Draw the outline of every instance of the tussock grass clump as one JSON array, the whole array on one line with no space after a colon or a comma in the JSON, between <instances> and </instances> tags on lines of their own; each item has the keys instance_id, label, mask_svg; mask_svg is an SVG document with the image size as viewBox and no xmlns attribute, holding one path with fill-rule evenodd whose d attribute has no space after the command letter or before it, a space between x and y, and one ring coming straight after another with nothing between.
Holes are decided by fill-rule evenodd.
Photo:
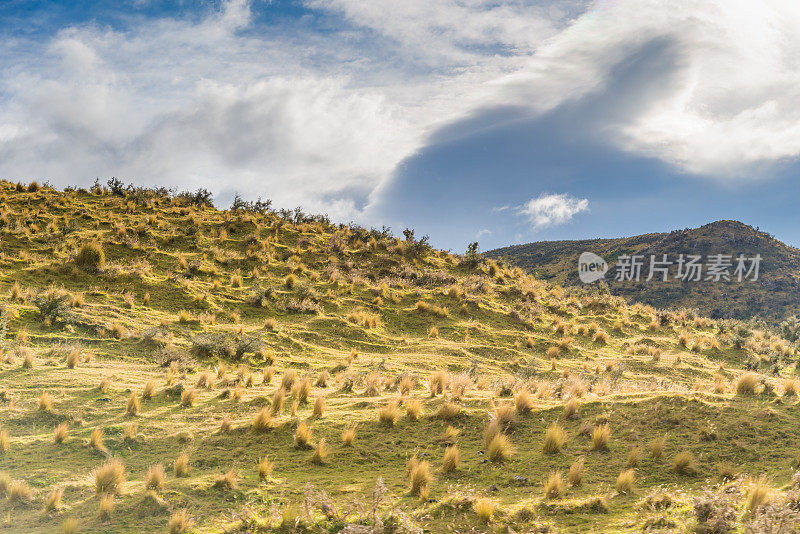
<instances>
[{"instance_id":1,"label":"tussock grass clump","mask_svg":"<svg viewBox=\"0 0 800 534\"><path fill-rule=\"evenodd\" d=\"M49 492L45 498L45 503L44 508L46 512L58 511L62 507L62 503L64 488L54 488Z\"/></svg>"},{"instance_id":2,"label":"tussock grass clump","mask_svg":"<svg viewBox=\"0 0 800 534\"><path fill-rule=\"evenodd\" d=\"M287 392L291 391L292 387L298 379L296 370L286 370L281 377L280 388Z\"/></svg>"},{"instance_id":3,"label":"tussock grass clump","mask_svg":"<svg viewBox=\"0 0 800 534\"><path fill-rule=\"evenodd\" d=\"M449 421L453 419L459 415L461 411L461 406L451 401L447 401L440 405L437 415L441 420Z\"/></svg>"},{"instance_id":4,"label":"tussock grass clump","mask_svg":"<svg viewBox=\"0 0 800 534\"><path fill-rule=\"evenodd\" d=\"M161 463L150 466L147 472L145 480L145 486L147 489L155 491L159 493L162 492L166 481L166 474L163 466Z\"/></svg>"},{"instance_id":5,"label":"tussock grass clump","mask_svg":"<svg viewBox=\"0 0 800 534\"><path fill-rule=\"evenodd\" d=\"M456 444L451 446L447 447L444 454L442 468L444 473L449 473L453 472L459 468L460 462L460 452Z\"/></svg>"},{"instance_id":6,"label":"tussock grass clump","mask_svg":"<svg viewBox=\"0 0 800 534\"><path fill-rule=\"evenodd\" d=\"M107 453L108 451L104 443L104 433L102 429L97 428L92 430L90 434L89 443L90 447L102 453Z\"/></svg>"},{"instance_id":7,"label":"tussock grass clump","mask_svg":"<svg viewBox=\"0 0 800 534\"><path fill-rule=\"evenodd\" d=\"M560 470L555 471L550 473L544 483L544 494L547 499L556 499L564 492L565 486L562 474Z\"/></svg>"},{"instance_id":8,"label":"tussock grass clump","mask_svg":"<svg viewBox=\"0 0 800 534\"><path fill-rule=\"evenodd\" d=\"M53 412L53 403L52 396L47 392L43 392L39 397L37 402L38 410L42 412L51 413Z\"/></svg>"},{"instance_id":9,"label":"tussock grass clump","mask_svg":"<svg viewBox=\"0 0 800 534\"><path fill-rule=\"evenodd\" d=\"M314 451L311 462L316 465L325 465L329 453L328 452L327 446L325 438L321 438L317 444Z\"/></svg>"},{"instance_id":10,"label":"tussock grass clump","mask_svg":"<svg viewBox=\"0 0 800 534\"><path fill-rule=\"evenodd\" d=\"M7 452L10 446L10 437L9 433L5 430L0 430L0 453L3 453Z\"/></svg>"},{"instance_id":11,"label":"tussock grass clump","mask_svg":"<svg viewBox=\"0 0 800 534\"><path fill-rule=\"evenodd\" d=\"M381 424L389 427L393 427L401 416L401 412L396 402L390 402L390 403L377 409L378 419Z\"/></svg>"},{"instance_id":12,"label":"tussock grass clump","mask_svg":"<svg viewBox=\"0 0 800 534\"><path fill-rule=\"evenodd\" d=\"M627 458L626 467L631 468L637 466L641 458L641 449L638 447L632 447L629 452Z\"/></svg>"},{"instance_id":13,"label":"tussock grass clump","mask_svg":"<svg viewBox=\"0 0 800 534\"><path fill-rule=\"evenodd\" d=\"M98 494L117 494L122 492L126 477L125 468L121 461L116 458L111 458L99 467L94 470L93 475L95 483L95 489Z\"/></svg>"},{"instance_id":14,"label":"tussock grass clump","mask_svg":"<svg viewBox=\"0 0 800 534\"><path fill-rule=\"evenodd\" d=\"M783 395L791 397L797 396L800 391L800 381L795 378L787 378L783 383Z\"/></svg>"},{"instance_id":15,"label":"tussock grass clump","mask_svg":"<svg viewBox=\"0 0 800 534\"><path fill-rule=\"evenodd\" d=\"M515 405L506 403L495 406L492 416L492 420L496 422L501 429L511 429L516 421L516 412Z\"/></svg>"},{"instance_id":16,"label":"tussock grass clump","mask_svg":"<svg viewBox=\"0 0 800 534\"><path fill-rule=\"evenodd\" d=\"M155 396L157 385L155 380L149 380L145 385L141 396L142 400L150 400Z\"/></svg>"},{"instance_id":17,"label":"tussock grass clump","mask_svg":"<svg viewBox=\"0 0 800 534\"><path fill-rule=\"evenodd\" d=\"M32 368L34 363L33 354L29 351L25 351L22 364L22 368L26 369L30 369Z\"/></svg>"},{"instance_id":18,"label":"tussock grass clump","mask_svg":"<svg viewBox=\"0 0 800 534\"><path fill-rule=\"evenodd\" d=\"M356 436L356 429L354 425L346 427L342 432L341 437L343 446L348 447L352 447Z\"/></svg>"},{"instance_id":19,"label":"tussock grass clump","mask_svg":"<svg viewBox=\"0 0 800 534\"><path fill-rule=\"evenodd\" d=\"M300 422L297 427L294 434L294 447L298 449L310 449L313 447L312 442L312 431L305 422Z\"/></svg>"},{"instance_id":20,"label":"tussock grass clump","mask_svg":"<svg viewBox=\"0 0 800 534\"><path fill-rule=\"evenodd\" d=\"M324 413L326 404L326 400L324 396L319 396L315 398L313 406L312 417L317 418L321 418Z\"/></svg>"},{"instance_id":21,"label":"tussock grass clump","mask_svg":"<svg viewBox=\"0 0 800 534\"><path fill-rule=\"evenodd\" d=\"M185 453L181 453L176 459L173 464L173 472L176 477L184 477L188 476L190 466L189 463L189 456Z\"/></svg>"},{"instance_id":22,"label":"tussock grass clump","mask_svg":"<svg viewBox=\"0 0 800 534\"><path fill-rule=\"evenodd\" d=\"M123 441L127 443L131 443L136 441L137 435L137 430L138 430L136 425L132 423L124 424L123 431Z\"/></svg>"},{"instance_id":23,"label":"tussock grass clump","mask_svg":"<svg viewBox=\"0 0 800 534\"><path fill-rule=\"evenodd\" d=\"M759 382L759 378L757 374L751 371L745 373L736 381L735 388L737 394L742 395L750 395L755 394L756 388Z\"/></svg>"},{"instance_id":24,"label":"tussock grass clump","mask_svg":"<svg viewBox=\"0 0 800 534\"><path fill-rule=\"evenodd\" d=\"M239 478L238 474L232 469L226 472L216 475L213 482L212 487L216 489L229 490L227 491L238 489Z\"/></svg>"},{"instance_id":25,"label":"tussock grass clump","mask_svg":"<svg viewBox=\"0 0 800 534\"><path fill-rule=\"evenodd\" d=\"M610 428L607 423L594 428L591 435L591 449L594 451L604 451L608 450L608 445L611 434Z\"/></svg>"},{"instance_id":26,"label":"tussock grass clump","mask_svg":"<svg viewBox=\"0 0 800 534\"><path fill-rule=\"evenodd\" d=\"M77 348L72 348L68 353L66 357L66 366L70 369L76 368L80 361L81 351Z\"/></svg>"},{"instance_id":27,"label":"tussock grass clump","mask_svg":"<svg viewBox=\"0 0 800 534\"><path fill-rule=\"evenodd\" d=\"M254 432L263 433L271 430L272 426L272 414L270 408L264 406L255 416L251 425Z\"/></svg>"},{"instance_id":28,"label":"tussock grass clump","mask_svg":"<svg viewBox=\"0 0 800 534\"><path fill-rule=\"evenodd\" d=\"M420 400L414 399L410 399L405 402L406 416L410 419L415 421L419 419L422 414L422 404Z\"/></svg>"},{"instance_id":29,"label":"tussock grass clump","mask_svg":"<svg viewBox=\"0 0 800 534\"><path fill-rule=\"evenodd\" d=\"M181 398L180 405L183 407L193 407L196 400L197 394L196 390L192 388L184 390L181 394Z\"/></svg>"},{"instance_id":30,"label":"tussock grass clump","mask_svg":"<svg viewBox=\"0 0 800 534\"><path fill-rule=\"evenodd\" d=\"M568 472L568 478L569 484L573 486L577 486L581 485L583 479L585 468L584 459L581 457L570 465Z\"/></svg>"},{"instance_id":31,"label":"tussock grass clump","mask_svg":"<svg viewBox=\"0 0 800 534\"><path fill-rule=\"evenodd\" d=\"M282 388L278 388L274 393L272 398L271 407L271 415L275 416L279 415L283 410L285 399L285 392L286 390Z\"/></svg>"},{"instance_id":32,"label":"tussock grass clump","mask_svg":"<svg viewBox=\"0 0 800 534\"><path fill-rule=\"evenodd\" d=\"M257 473L260 480L265 481L269 479L273 470L274 466L274 462L270 461L267 457L263 457L259 459L257 466Z\"/></svg>"},{"instance_id":33,"label":"tussock grass clump","mask_svg":"<svg viewBox=\"0 0 800 534\"><path fill-rule=\"evenodd\" d=\"M100 497L98 508L98 517L101 521L105 521L110 519L114 507L115 501L114 494L104 493Z\"/></svg>"},{"instance_id":34,"label":"tussock grass clump","mask_svg":"<svg viewBox=\"0 0 800 534\"><path fill-rule=\"evenodd\" d=\"M185 509L175 511L170 517L167 526L168 534L184 534L190 531L193 525L193 522L187 510Z\"/></svg>"},{"instance_id":35,"label":"tussock grass clump","mask_svg":"<svg viewBox=\"0 0 800 534\"><path fill-rule=\"evenodd\" d=\"M498 433L491 438L488 444L486 453L490 461L497 463L501 463L509 459L514 453L514 448L509 438L504 434Z\"/></svg>"},{"instance_id":36,"label":"tussock grass clump","mask_svg":"<svg viewBox=\"0 0 800 534\"><path fill-rule=\"evenodd\" d=\"M475 500L473 507L479 520L486 525L491 521L497 507L497 501L493 499L483 497Z\"/></svg>"},{"instance_id":37,"label":"tussock grass clump","mask_svg":"<svg viewBox=\"0 0 800 534\"><path fill-rule=\"evenodd\" d=\"M310 394L312 386L311 380L307 377L304 377L294 383L291 389L291 394L294 400L300 404L304 405L308 403L308 398Z\"/></svg>"},{"instance_id":38,"label":"tussock grass clump","mask_svg":"<svg viewBox=\"0 0 800 534\"><path fill-rule=\"evenodd\" d=\"M7 485L6 496L9 502L13 504L23 504L31 502L34 494L33 490L28 483L22 480L13 480Z\"/></svg>"},{"instance_id":39,"label":"tussock grass clump","mask_svg":"<svg viewBox=\"0 0 800 534\"><path fill-rule=\"evenodd\" d=\"M96 272L101 269L102 269L105 264L105 254L103 248L99 242L94 241L85 244L81 246L74 258L75 264L81 269L88 272Z\"/></svg>"},{"instance_id":40,"label":"tussock grass clump","mask_svg":"<svg viewBox=\"0 0 800 534\"><path fill-rule=\"evenodd\" d=\"M78 522L75 518L69 517L63 521L61 528L61 534L77 534L78 530Z\"/></svg>"},{"instance_id":41,"label":"tussock grass clump","mask_svg":"<svg viewBox=\"0 0 800 534\"><path fill-rule=\"evenodd\" d=\"M553 422L546 430L543 445L543 451L547 454L554 454L560 452L567 440L566 433L561 425L557 422Z\"/></svg>"},{"instance_id":42,"label":"tussock grass clump","mask_svg":"<svg viewBox=\"0 0 800 534\"><path fill-rule=\"evenodd\" d=\"M564 408L564 419L574 419L579 417L580 413L580 403L577 398L572 397L565 405Z\"/></svg>"},{"instance_id":43,"label":"tussock grass clump","mask_svg":"<svg viewBox=\"0 0 800 534\"><path fill-rule=\"evenodd\" d=\"M424 460L420 461L414 459L410 471L410 490L412 495L421 495L427 491L433 478L431 472L430 463Z\"/></svg>"},{"instance_id":44,"label":"tussock grass clump","mask_svg":"<svg viewBox=\"0 0 800 534\"><path fill-rule=\"evenodd\" d=\"M270 385L272 382L274 374L274 369L271 365L263 369L262 377L263 385Z\"/></svg>"},{"instance_id":45,"label":"tussock grass clump","mask_svg":"<svg viewBox=\"0 0 800 534\"><path fill-rule=\"evenodd\" d=\"M625 494L630 493L633 489L634 484L635 480L635 474L633 469L626 469L621 472L618 476L615 483L615 488L617 492L621 494Z\"/></svg>"},{"instance_id":46,"label":"tussock grass clump","mask_svg":"<svg viewBox=\"0 0 800 534\"><path fill-rule=\"evenodd\" d=\"M140 400L134 392L131 392L126 405L126 414L130 416L136 416L140 413L141 407Z\"/></svg>"},{"instance_id":47,"label":"tussock grass clump","mask_svg":"<svg viewBox=\"0 0 800 534\"><path fill-rule=\"evenodd\" d=\"M676 455L673 464L675 471L679 474L688 476L695 475L697 472L696 460L693 454L688 451L682 451Z\"/></svg>"},{"instance_id":48,"label":"tussock grass clump","mask_svg":"<svg viewBox=\"0 0 800 534\"><path fill-rule=\"evenodd\" d=\"M762 475L758 478L749 480L746 502L746 508L750 514L755 514L759 508L768 504L771 500L775 491L770 484L767 478Z\"/></svg>"},{"instance_id":49,"label":"tussock grass clump","mask_svg":"<svg viewBox=\"0 0 800 534\"><path fill-rule=\"evenodd\" d=\"M69 428L68 423L64 422L59 424L54 427L53 439L55 444L61 444L65 442L68 436L69 432Z\"/></svg>"},{"instance_id":50,"label":"tussock grass clump","mask_svg":"<svg viewBox=\"0 0 800 534\"><path fill-rule=\"evenodd\" d=\"M444 392L449 382L449 376L446 372L442 371L435 371L431 376L429 380L429 387L432 398Z\"/></svg>"},{"instance_id":51,"label":"tussock grass clump","mask_svg":"<svg viewBox=\"0 0 800 534\"><path fill-rule=\"evenodd\" d=\"M655 459L660 459L663 457L664 451L666 444L666 437L659 437L653 439L650 444L651 456Z\"/></svg>"},{"instance_id":52,"label":"tussock grass clump","mask_svg":"<svg viewBox=\"0 0 800 534\"><path fill-rule=\"evenodd\" d=\"M514 404L516 411L522 414L529 414L533 410L534 406L534 397L528 389L521 389L514 395Z\"/></svg>"},{"instance_id":53,"label":"tussock grass clump","mask_svg":"<svg viewBox=\"0 0 800 534\"><path fill-rule=\"evenodd\" d=\"M222 419L220 423L220 433L226 434L231 432L233 428L232 422L229 416L225 415Z\"/></svg>"}]
</instances>

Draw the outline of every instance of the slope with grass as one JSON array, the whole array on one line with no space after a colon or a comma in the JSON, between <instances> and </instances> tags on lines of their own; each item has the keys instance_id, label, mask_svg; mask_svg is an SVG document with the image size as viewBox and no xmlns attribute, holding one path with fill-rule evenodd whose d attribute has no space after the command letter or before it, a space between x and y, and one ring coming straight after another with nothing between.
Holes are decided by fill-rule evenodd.
<instances>
[{"instance_id":1,"label":"slope with grass","mask_svg":"<svg viewBox=\"0 0 800 534\"><path fill-rule=\"evenodd\" d=\"M719 221L694 229L679 230L667 233L646 234L627 238L567 241L537 242L501 248L487 252L486 257L502 258L540 277L561 285L581 285L578 275L578 258L583 251L593 252L604 258L612 268L621 255L641 255L645 258L641 281L617 281L611 272L605 278L612 293L643 303L662 308L695 308L708 317L747 319L757 317L772 321L782 320L798 313L797 295L800 290L800 251L777 240L768 234L736 221ZM671 278L663 283L658 275L646 282L651 254L660 260L664 254L674 263L681 254L707 256L716 254L731 255L735 260L741 253L748 259L760 254L762 258L758 280L739 282L735 278L728 282L684 281L675 278L676 266L672 265Z\"/></svg>"},{"instance_id":2,"label":"slope with grass","mask_svg":"<svg viewBox=\"0 0 800 534\"><path fill-rule=\"evenodd\" d=\"M435 532L472 530L638 532L645 528L686 530L720 515L739 526L771 517L762 505L790 499L800 423L795 347L776 334L683 313L667 313L580 288L563 289L491 260L459 257L379 232L337 225L298 213L273 213L253 204L222 212L194 199L138 190L59 191L0 182L0 299L4 348L0 368L0 521L7 532L269 532L274 531ZM732 479L725 493L702 493L724 477Z\"/></svg>"}]
</instances>

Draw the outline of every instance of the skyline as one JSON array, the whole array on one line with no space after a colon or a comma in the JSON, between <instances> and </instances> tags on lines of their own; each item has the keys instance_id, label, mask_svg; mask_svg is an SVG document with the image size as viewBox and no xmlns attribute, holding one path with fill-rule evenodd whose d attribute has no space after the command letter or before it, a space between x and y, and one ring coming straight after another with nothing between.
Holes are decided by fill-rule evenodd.
<instances>
[{"instance_id":1,"label":"skyline","mask_svg":"<svg viewBox=\"0 0 800 534\"><path fill-rule=\"evenodd\" d=\"M415 0L399 5L349 0L168 2L138 0L109 7L101 2L13 1L0 6L0 176L7 179L48 181L56 186L85 185L112 177L142 185L211 190L222 208L236 195L271 198L276 206L328 213L334 220L429 234L432 244L461 252L469 241L479 240L482 249L540 240L616 237L700 226L719 219L735 219L759 228L794 246L800 245L797 210L800 117L792 105L800 83L800 69L792 59L800 44L794 28L800 21L800 8L788 2L676 2L667 7L656 1L548 2L531 6L524 2L447 1L433 4Z\"/></svg>"}]
</instances>

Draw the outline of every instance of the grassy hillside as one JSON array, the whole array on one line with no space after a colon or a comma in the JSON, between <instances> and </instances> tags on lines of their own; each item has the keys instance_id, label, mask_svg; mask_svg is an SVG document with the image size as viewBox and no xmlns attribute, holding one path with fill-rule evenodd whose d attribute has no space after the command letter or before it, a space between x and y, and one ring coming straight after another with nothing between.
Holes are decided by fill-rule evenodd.
<instances>
[{"instance_id":1,"label":"grassy hillside","mask_svg":"<svg viewBox=\"0 0 800 534\"><path fill-rule=\"evenodd\" d=\"M605 277L612 293L657 307L682 307L695 308L706 316L745 319L756 317L777 321L796 314L799 306L797 296L800 289L800 251L776 240L770 235L736 221L720 221L698 228L615 239L539 242L502 248L485 253L490 258L505 258L510 262L553 282L564 285L580 285L577 268L579 255L585 251L593 252L604 258L611 267L620 255L642 254L646 258L642 281L618 281L610 274ZM729 282L685 281L672 278L667 281L645 281L651 253L659 258L665 253L673 262L682 254L711 255L716 253L737 256L743 253L748 259L759 253L762 257L759 280L740 282L734 279Z\"/></svg>"},{"instance_id":2,"label":"grassy hillside","mask_svg":"<svg viewBox=\"0 0 800 534\"><path fill-rule=\"evenodd\" d=\"M237 211L220 211L202 203L202 198L126 189L61 192L0 182L0 299L3 348L0 369L0 521L4 532L381 532L578 532L682 531L794 520L794 473L800 442L795 347L774 333L624 302L618 297L552 285L488 259L458 257L380 232L335 225L298 213L272 213L262 205L240 205Z\"/></svg>"}]
</instances>

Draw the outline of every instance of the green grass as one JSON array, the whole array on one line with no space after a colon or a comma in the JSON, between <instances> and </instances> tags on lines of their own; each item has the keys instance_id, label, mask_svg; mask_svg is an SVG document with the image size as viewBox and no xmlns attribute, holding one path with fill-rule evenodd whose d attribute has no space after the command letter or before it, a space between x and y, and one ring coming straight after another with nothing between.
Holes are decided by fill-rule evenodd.
<instances>
[{"instance_id":1,"label":"green grass","mask_svg":"<svg viewBox=\"0 0 800 534\"><path fill-rule=\"evenodd\" d=\"M751 333L749 348L734 349L734 337L719 324L699 325L678 312L656 332L647 329L655 310L605 295L566 290L487 260L472 268L450 253L400 254L397 239L318 221L295 223L271 214L234 213L178 205L168 199L152 198L149 206L132 206L122 197L82 192L16 192L0 181L0 195L16 222L0 228L0 305L8 318L4 353L16 361L0 363L0 428L9 434L8 448L0 457L0 472L32 485L33 503L12 503L0 497L0 517L7 532L56 531L69 517L78 520L80 532L165 532L171 515L186 507L198 532L277 530L286 509L299 510L302 524L311 531L339 530L347 523L370 523L375 513L388 522L406 521L432 532L509 527L520 533L546 524L558 531L639 532L647 524L693 525L692 499L716 480L717 464L732 464L742 475L767 475L778 488L789 483L800 442L797 397L779 397L784 378L794 373L795 348L777 359L779 375L759 374L777 394L759 384L755 396L735 396L733 384L759 351L767 360L779 338L769 332ZM506 431L517 453L501 464L486 461L483 431L496 404L513 402L513 396L498 398L500 387L531 388L534 405ZM182 407L173 386L195 387L200 376L219 365L219 357L199 358L192 354L192 339L201 334L225 335L233 347L244 336L259 339L263 350L248 350L240 360L224 356L228 371L211 389L199 388L193 407ZM97 516L100 501L90 475L107 456L86 446L94 429L103 429L108 455L125 463L127 481L107 520ZM321 372L328 372L327 387L312 386L308 402L293 409L290 391L270 430L252 431L253 416L269 403L286 372L315 381ZM472 383L460 400L461 412L449 422L435 416L452 391L432 398L425 384L434 371L469 375ZM417 380L409 396L424 406L419 421L409 419L402 404L394 427L380 424L376 408L401 400L394 381L407 373ZM32 298L52 285L85 297L85 304L45 323ZM544 352L562 337L553 331L556 321L587 325L595 321L611 335L606 345L570 331L572 348L551 362ZM585 466L582 485L567 488L560 498L545 500L544 481L551 472L565 473L581 457ZM430 462L433 478L426 500L410 494L405 466L412 456ZM107 263L97 274L75 268L71 255L88 239L102 243ZM329 454L324 465L311 463L313 450L294 448L294 429L303 420L312 428L314 445L325 438ZM633 446L642 449L632 493L618 495L613 488ZM612 429L607 452L591 451L590 437L580 433L585 424L606 424ZM719 340L720 349L693 353L677 344L682 331ZM546 428L556 420L567 434L563 448L550 454L542 450ZM144 488L149 467L161 463L167 475L163 492L155 496ZM696 476L678 475L672 466L675 454L690 451L698 461ZM138 396L152 379L156 392L133 417L124 410L132 391ZM654 492L669 492L675 500L667 510L652 510L641 504ZM459 469L445 474L441 466L446 447L454 443L460 452ZM482 497L498 503L487 528L472 504ZM572 391L581 391L580 417L564 419L564 407ZM55 488L64 488L61 509L43 513L45 498ZM235 489L213 488L215 477L233 470L240 479ZM182 452L190 458L189 476L176 478L171 465ZM69 370L65 357L73 345L92 357ZM661 359L655 363L649 353L628 354L635 342L662 349ZM649 455L649 443L666 435L665 455L656 461ZM317 313L291 312L294 300L315 300ZM365 378L376 374L382 386L377 396L365 396ZM367 328L347 320L356 311L379 319ZM53 428L66 421L70 435L61 445L53 442ZM263 457L275 463L270 477L261 481L256 467ZM422 299L448 311L445 317L415 309ZM37 410L37 400L44 390L53 397L52 413ZM25 369L15 352L22 346L33 352L33 366ZM240 367L256 376L252 388L235 382ZM376 510L352 504L372 502L379 478L384 486ZM356 439L350 448L341 443L342 430L356 425ZM313 398L327 399L323 417L312 418ZM276 374L268 386L260 381L268 358ZM317 507L308 517L302 510L305 503L326 503L327 517ZM723 375L727 393L712 394L716 373ZM298 284L290 291L283 281L293 267ZM9 299L15 281L27 294L20 300ZM243 288L231 288L231 275L242 273ZM123 325L126 334L119 339L110 334L113 325ZM613 323L627 316L632 322L616 333ZM136 424L135 439L124 440L123 430ZM275 332L263 328L267 317L277 320ZM171 357L181 361L177 374L167 366ZM179 323L179 311L188 311L193 321ZM231 432L219 432L224 417L230 420ZM127 236L119 236L114 225L125 225ZM111 382L106 393L98 388L104 378ZM55 233L42 230L55 219ZM458 434L442 437L451 424ZM455 284L460 295L445 294ZM153 214L161 227L147 223Z\"/></svg>"}]
</instances>

